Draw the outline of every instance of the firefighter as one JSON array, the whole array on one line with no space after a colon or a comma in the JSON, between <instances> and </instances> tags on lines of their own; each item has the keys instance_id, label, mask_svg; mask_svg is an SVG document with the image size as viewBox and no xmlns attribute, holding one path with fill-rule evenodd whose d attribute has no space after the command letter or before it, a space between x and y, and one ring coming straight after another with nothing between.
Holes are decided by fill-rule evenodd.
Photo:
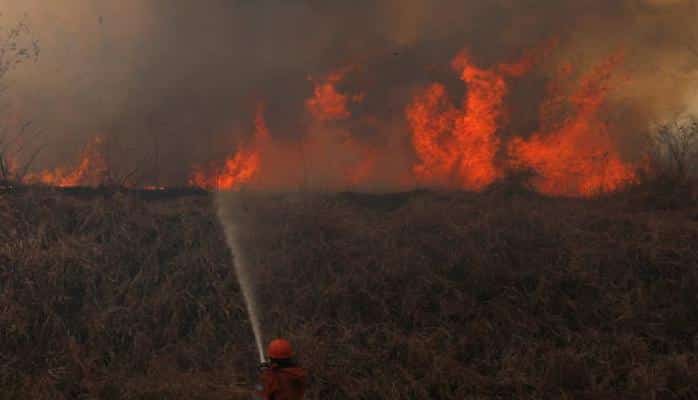
<instances>
[{"instance_id":1,"label":"firefighter","mask_svg":"<svg viewBox=\"0 0 698 400\"><path fill-rule=\"evenodd\" d=\"M284 339L275 339L270 342L267 353L270 361L260 366L260 374L261 390L257 393L259 397L264 400L299 400L303 399L307 384L307 374L306 370L296 364L293 358L294 354L290 342Z\"/></svg>"}]
</instances>

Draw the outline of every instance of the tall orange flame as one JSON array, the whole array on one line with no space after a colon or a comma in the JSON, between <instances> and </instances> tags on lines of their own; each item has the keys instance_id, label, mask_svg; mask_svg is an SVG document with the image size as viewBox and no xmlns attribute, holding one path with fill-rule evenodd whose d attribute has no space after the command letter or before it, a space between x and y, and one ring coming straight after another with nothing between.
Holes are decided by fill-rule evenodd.
<instances>
[{"instance_id":1,"label":"tall orange flame","mask_svg":"<svg viewBox=\"0 0 698 400\"><path fill-rule=\"evenodd\" d=\"M608 126L600 120L599 111L611 89L610 83L614 70L623 60L622 54L614 55L582 78L577 89L566 101L574 112L555 125L548 123L565 114L560 109L559 100L551 90L551 98L542 105L540 111L540 122L556 127L534 133L527 139L516 137L506 143L499 133L506 122L505 98L509 90L505 77L517 78L525 74L534 66L536 59L554 45L548 46L528 53L519 61L509 64L501 64L491 69L482 69L474 66L465 52L456 57L452 64L467 87L467 95L462 107L457 109L450 101L445 87L437 83L431 85L415 97L406 112L412 133L412 140L417 159L412 172L422 185L480 190L503 176L506 154L511 158L509 164L534 170L537 174L533 183L540 192L553 195L589 196L602 192L615 190L634 177L632 166L623 162L610 136ZM568 64L561 69L564 78L572 75ZM500 156L502 148L508 150Z\"/></svg>"},{"instance_id":2,"label":"tall orange flame","mask_svg":"<svg viewBox=\"0 0 698 400\"><path fill-rule=\"evenodd\" d=\"M211 190L229 190L237 188L241 185L251 182L257 175L259 171L261 160L260 143L269 140L269 134L263 114L263 107L259 106L257 112L255 119L255 131L252 142L248 145L244 145L226 159L222 167L217 169L214 165L200 166L196 166L190 178L190 185Z\"/></svg>"},{"instance_id":3,"label":"tall orange flame","mask_svg":"<svg viewBox=\"0 0 698 400\"><path fill-rule=\"evenodd\" d=\"M501 141L497 134L499 120L504 112L504 98L508 90L506 83L500 74L493 70L482 69L473 65L469 57L463 52L455 58L452 64L453 68L460 72L461 80L467 85L468 93L461 109L454 107L450 102L444 86L440 84L432 84L407 107L407 118L412 130L412 140L418 161L413 170L416 178L423 184L480 190L501 176L501 171L495 164L495 157Z\"/></svg>"},{"instance_id":4,"label":"tall orange flame","mask_svg":"<svg viewBox=\"0 0 698 400\"><path fill-rule=\"evenodd\" d=\"M532 168L538 175L533 181L538 190L546 194L574 196L578 195L587 196L615 190L625 183L631 181L634 176L633 168L622 161L609 134L609 128L599 117L599 111L611 88L609 83L615 69L623 60L622 54L616 54L595 68L581 79L579 86L568 100L573 110L572 114L563 120L558 126L547 131L537 132L527 139L516 138L509 145L509 152L516 165ZM557 113L555 102L547 102L540 109L540 119L544 121Z\"/></svg>"}]
</instances>

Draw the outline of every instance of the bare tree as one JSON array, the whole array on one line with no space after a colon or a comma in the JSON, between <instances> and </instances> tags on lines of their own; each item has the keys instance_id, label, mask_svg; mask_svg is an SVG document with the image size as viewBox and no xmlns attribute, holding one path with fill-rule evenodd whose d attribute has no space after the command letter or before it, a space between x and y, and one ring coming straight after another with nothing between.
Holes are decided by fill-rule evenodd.
<instances>
[{"instance_id":1,"label":"bare tree","mask_svg":"<svg viewBox=\"0 0 698 400\"><path fill-rule=\"evenodd\" d=\"M40 147L30 150L28 144L41 133L32 129L32 122L24 122L14 126L5 121L0 125L0 181L18 180L24 175L39 153ZM0 96L8 89L3 83L8 73L24 62L37 60L40 52L38 41L33 38L31 30L25 21L21 20L10 28L0 27ZM24 160L20 162L20 158L25 155ZM26 157L27 152L31 153Z\"/></svg>"},{"instance_id":2,"label":"bare tree","mask_svg":"<svg viewBox=\"0 0 698 400\"><path fill-rule=\"evenodd\" d=\"M663 175L667 175L680 181L685 181L692 178L695 178L698 173L698 118L694 117L690 117L685 119L665 124L659 126L653 138L653 146L652 157L655 165Z\"/></svg>"}]
</instances>

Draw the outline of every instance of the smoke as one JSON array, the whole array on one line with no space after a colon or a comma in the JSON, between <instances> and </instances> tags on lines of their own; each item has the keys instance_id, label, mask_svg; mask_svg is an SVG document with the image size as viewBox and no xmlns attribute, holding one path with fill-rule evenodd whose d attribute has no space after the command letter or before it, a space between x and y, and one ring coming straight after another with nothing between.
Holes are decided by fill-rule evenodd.
<instances>
[{"instance_id":1,"label":"smoke","mask_svg":"<svg viewBox=\"0 0 698 400\"><path fill-rule=\"evenodd\" d=\"M446 83L453 99L461 99L464 89L449 67L449 60L461 49L467 47L476 62L484 67L518 58L522 51L556 37L560 44L536 73L512 88L512 134L531 131L536 126L530 117L541 97L548 75L560 62L569 62L584 70L620 49L625 53L624 80L610 100L607 118L621 127L613 133L623 145L624 157L635 156L649 123L683 112L698 112L697 86L698 40L696 0L501 0L491 1L435 0L326 0L322 1L240 0L150 0L64 0L59 2L0 0L3 27L25 17L42 49L37 63L24 65L8 76L3 101L44 132L36 146L44 146L35 168L74 164L85 143L98 134L106 138L107 157L112 166L127 171L136 168L143 181L169 185L185 184L193 165L223 158L252 135L255 109L263 101L270 134L279 143L297 143L300 138L314 138L299 153L305 160L303 174L318 182L331 182L337 159L359 157L345 152L338 143L350 138L391 152L390 163L380 171L386 176L408 168L411 155L405 144L408 130L403 113L415 89L435 81ZM313 80L350 65L357 66L338 86L342 93L363 94L363 100L348 105L351 117L319 125L308 116L306 101L313 96ZM289 170L291 163L279 163L279 168Z\"/></svg>"}]
</instances>

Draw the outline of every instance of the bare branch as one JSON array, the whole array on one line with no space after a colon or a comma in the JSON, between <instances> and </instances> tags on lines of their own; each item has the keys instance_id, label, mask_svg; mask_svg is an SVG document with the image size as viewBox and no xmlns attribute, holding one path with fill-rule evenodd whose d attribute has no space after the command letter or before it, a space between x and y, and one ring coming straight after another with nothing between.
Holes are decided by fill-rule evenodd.
<instances>
[{"instance_id":1,"label":"bare branch","mask_svg":"<svg viewBox=\"0 0 698 400\"><path fill-rule=\"evenodd\" d=\"M32 37L30 28L25 21L21 20L11 28L0 32L0 81L9 72L25 61L38 59L40 50L38 41ZM22 154L30 143L26 139L27 133L32 124L31 120L23 123L20 127L16 127L11 124L4 124L0 129L0 178L4 180L18 179L16 165ZM24 166L21 176L25 175L28 168L34 161L41 149L36 149ZM6 85L0 84L0 96L7 89ZM12 138L8 136L12 129L17 129ZM38 137L40 133L32 134L32 139Z\"/></svg>"},{"instance_id":2,"label":"bare branch","mask_svg":"<svg viewBox=\"0 0 698 400\"><path fill-rule=\"evenodd\" d=\"M16 178L20 182L24 180L24 178L27 174L29 171L30 167L31 167L41 151L43 150L44 146L41 146L34 151L34 152L24 164L21 171Z\"/></svg>"},{"instance_id":3,"label":"bare branch","mask_svg":"<svg viewBox=\"0 0 698 400\"><path fill-rule=\"evenodd\" d=\"M654 142L653 157L657 166L661 168L664 172L669 174L680 180L684 180L697 172L698 166L698 119L694 117L681 121L677 121L659 126L653 138Z\"/></svg>"}]
</instances>

